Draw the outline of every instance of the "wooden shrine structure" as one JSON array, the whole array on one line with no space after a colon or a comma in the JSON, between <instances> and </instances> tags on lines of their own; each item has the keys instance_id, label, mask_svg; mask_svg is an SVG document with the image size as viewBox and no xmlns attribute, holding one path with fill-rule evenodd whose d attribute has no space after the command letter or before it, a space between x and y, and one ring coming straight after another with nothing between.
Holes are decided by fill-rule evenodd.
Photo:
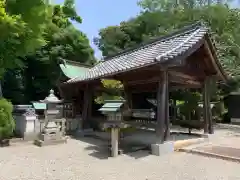
<instances>
[{"instance_id":1,"label":"wooden shrine structure","mask_svg":"<svg viewBox=\"0 0 240 180\"><path fill-rule=\"evenodd\" d=\"M213 134L213 125L210 107L209 86L212 79L224 82L227 78L217 58L215 47L211 39L208 28L201 23L196 23L173 33L167 36L159 38L135 48L129 49L107 58L88 70L81 76L73 78L62 84L60 88L63 93L63 97L68 95L75 96L77 92L80 99L82 99L83 108L82 113L83 122L87 122L91 116L91 110L93 99L93 92L98 92L103 90L101 83L101 79L113 79L121 81L124 86L125 98L130 108L132 107L132 94L142 92L151 92L156 94L157 104L156 132L158 139L157 143L161 144L168 139L169 133L169 91L175 88L194 88L203 90L204 122L204 133Z\"/></svg>"}]
</instances>

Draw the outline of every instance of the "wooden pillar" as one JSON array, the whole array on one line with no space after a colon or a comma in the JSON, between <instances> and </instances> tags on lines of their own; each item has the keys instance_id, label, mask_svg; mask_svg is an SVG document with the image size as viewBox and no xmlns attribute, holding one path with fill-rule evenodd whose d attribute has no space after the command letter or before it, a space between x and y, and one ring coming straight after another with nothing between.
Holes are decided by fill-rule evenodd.
<instances>
[{"instance_id":1,"label":"wooden pillar","mask_svg":"<svg viewBox=\"0 0 240 180\"><path fill-rule=\"evenodd\" d=\"M213 133L213 129L212 116L211 112L210 97L210 81L211 81L210 77L207 77L204 82L203 95L203 106L204 122L204 133L214 134Z\"/></svg>"},{"instance_id":2,"label":"wooden pillar","mask_svg":"<svg viewBox=\"0 0 240 180\"><path fill-rule=\"evenodd\" d=\"M82 127L83 129L87 128L87 126L86 128L87 124L89 112L90 96L89 85L87 84L85 89L84 92L83 105L82 120Z\"/></svg>"},{"instance_id":3,"label":"wooden pillar","mask_svg":"<svg viewBox=\"0 0 240 180\"><path fill-rule=\"evenodd\" d=\"M208 99L207 98L208 105L208 113L209 123L208 130L209 134L213 134L214 132L213 123L212 112L211 103L210 105L211 99L211 92L212 94L211 90L211 86L212 78L210 77L209 76L208 81L207 85L208 83L208 89L207 87L208 91L208 94L207 92L208 96L207 95Z\"/></svg>"},{"instance_id":4,"label":"wooden pillar","mask_svg":"<svg viewBox=\"0 0 240 180\"><path fill-rule=\"evenodd\" d=\"M88 108L88 117L91 121L92 115L92 108L94 101L94 96L93 92L94 94L93 88L90 87L88 91L89 91L88 94L89 101Z\"/></svg>"},{"instance_id":5,"label":"wooden pillar","mask_svg":"<svg viewBox=\"0 0 240 180\"><path fill-rule=\"evenodd\" d=\"M167 101L168 103L168 75L167 71L163 71L161 74L161 78L160 78L158 83L157 98L157 123L156 128L157 142L158 144L162 144L164 142L165 138L165 134L169 132L166 132L169 131L169 117L166 121L168 110L167 111L166 108L168 104ZM167 131L164 131L165 127ZM167 136L166 137L167 139Z\"/></svg>"},{"instance_id":6,"label":"wooden pillar","mask_svg":"<svg viewBox=\"0 0 240 180\"><path fill-rule=\"evenodd\" d=\"M57 87L59 91L60 97L60 98L65 100L66 97L65 96L64 92L63 87L62 87L58 84L57 83Z\"/></svg>"},{"instance_id":7,"label":"wooden pillar","mask_svg":"<svg viewBox=\"0 0 240 180\"><path fill-rule=\"evenodd\" d=\"M163 77L166 80L164 81L166 85L165 84L166 88L165 86L166 90L165 103L165 126L164 141L167 141L170 136L170 126L169 111L169 81L168 77L169 79L168 73L169 72L165 71Z\"/></svg>"},{"instance_id":8,"label":"wooden pillar","mask_svg":"<svg viewBox=\"0 0 240 180\"><path fill-rule=\"evenodd\" d=\"M177 119L177 106L176 101L177 100L173 99L173 121L176 121Z\"/></svg>"},{"instance_id":9,"label":"wooden pillar","mask_svg":"<svg viewBox=\"0 0 240 180\"><path fill-rule=\"evenodd\" d=\"M133 109L132 100L132 93L127 83L123 82L124 90L124 98L126 101L126 105L128 109L129 110L125 113L128 113L124 115L124 120L130 120L132 116L132 107Z\"/></svg>"},{"instance_id":10,"label":"wooden pillar","mask_svg":"<svg viewBox=\"0 0 240 180\"><path fill-rule=\"evenodd\" d=\"M129 88L128 84L125 82L123 83L124 89L124 93L125 99L127 102L129 108L132 109L132 93Z\"/></svg>"}]
</instances>

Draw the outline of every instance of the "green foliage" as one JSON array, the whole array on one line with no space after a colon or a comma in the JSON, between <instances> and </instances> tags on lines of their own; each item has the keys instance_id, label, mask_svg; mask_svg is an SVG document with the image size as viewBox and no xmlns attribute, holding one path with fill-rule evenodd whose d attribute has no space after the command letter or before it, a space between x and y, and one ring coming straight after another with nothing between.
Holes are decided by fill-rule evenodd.
<instances>
[{"instance_id":1,"label":"green foliage","mask_svg":"<svg viewBox=\"0 0 240 180\"><path fill-rule=\"evenodd\" d=\"M5 99L1 98L3 99L0 99L0 140L2 139L6 139L10 137L13 133L13 131L15 127L15 123L12 115L13 107L11 103Z\"/></svg>"},{"instance_id":2,"label":"green foliage","mask_svg":"<svg viewBox=\"0 0 240 180\"><path fill-rule=\"evenodd\" d=\"M22 61L18 58L24 56L30 52L34 51L35 48L39 47L45 43L43 38L44 26L48 20L47 16L48 14L47 7L43 0L38 0L34 1L30 0L0 0L0 29L1 33L0 38L0 61L1 65L0 72L0 79L7 68L8 69L14 68L22 65Z\"/></svg>"},{"instance_id":3,"label":"green foliage","mask_svg":"<svg viewBox=\"0 0 240 180\"><path fill-rule=\"evenodd\" d=\"M196 114L198 107L198 102L199 102L201 98L201 94L197 92L194 92L184 91L183 95L184 103L179 106L180 108L180 113L186 118L184 119L191 120L191 113Z\"/></svg>"},{"instance_id":4,"label":"green foliage","mask_svg":"<svg viewBox=\"0 0 240 180\"><path fill-rule=\"evenodd\" d=\"M101 80L103 87L107 88L106 89L105 92L101 93L101 95L96 97L95 102L99 104L103 104L105 100L119 100L123 99L122 94L123 86L121 82L116 80Z\"/></svg>"},{"instance_id":5,"label":"green foliage","mask_svg":"<svg viewBox=\"0 0 240 180\"><path fill-rule=\"evenodd\" d=\"M108 89L114 90L118 89L117 90L123 89L123 86L121 82L116 80L101 80L102 83L104 87Z\"/></svg>"},{"instance_id":6,"label":"green foliage","mask_svg":"<svg viewBox=\"0 0 240 180\"><path fill-rule=\"evenodd\" d=\"M11 70L7 70L5 74L4 75L2 83L4 85L3 92L4 95L6 99L10 98L11 102L14 104L19 104L23 103L25 98L24 93L24 91L21 76L22 70L17 69L13 69Z\"/></svg>"},{"instance_id":7,"label":"green foliage","mask_svg":"<svg viewBox=\"0 0 240 180\"><path fill-rule=\"evenodd\" d=\"M74 0L65 0L63 5L47 5L48 15L48 21L45 22L42 36L45 44L36 49L31 53L26 54L20 58L17 58L23 63L23 67L14 70L19 72L18 74L14 73L8 73L4 78L3 90L5 98L11 99L15 103L29 103L30 101L43 99L47 95L50 88L54 88L59 82L61 71L59 67L59 63L66 59L90 65L95 64L94 52L90 45L88 38L85 34L74 27L71 20L81 23L82 21L81 17L77 15ZM20 82L15 86L11 85L17 78ZM16 100L17 93L20 98L24 93L24 98Z\"/></svg>"}]
</instances>

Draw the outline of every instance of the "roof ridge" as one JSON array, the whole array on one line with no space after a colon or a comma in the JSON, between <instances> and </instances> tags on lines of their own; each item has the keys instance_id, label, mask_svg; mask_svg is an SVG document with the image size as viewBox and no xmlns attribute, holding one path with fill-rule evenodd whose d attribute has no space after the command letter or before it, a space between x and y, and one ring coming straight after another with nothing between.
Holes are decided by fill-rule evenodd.
<instances>
[{"instance_id":1,"label":"roof ridge","mask_svg":"<svg viewBox=\"0 0 240 180\"><path fill-rule=\"evenodd\" d=\"M154 39L147 42L142 43L135 47L129 48L125 50L119 52L114 55L108 56L101 62L107 61L115 57L120 57L118 56L124 55L131 52L137 51L137 50L145 48L155 44L156 43L163 41L165 41L174 37L177 37L192 31L196 30L196 29L201 27L205 27L204 23L200 21L195 22L197 23L193 23L187 26L185 26L180 29L176 30L169 34L164 36L158 37Z\"/></svg>"},{"instance_id":2,"label":"roof ridge","mask_svg":"<svg viewBox=\"0 0 240 180\"><path fill-rule=\"evenodd\" d=\"M202 29L199 28L196 30L190 35L189 36L187 39L182 42L177 46L170 50L156 57L156 60L159 61L161 60L161 58L168 54L169 54L175 51L180 48L187 42L195 35Z\"/></svg>"},{"instance_id":3,"label":"roof ridge","mask_svg":"<svg viewBox=\"0 0 240 180\"><path fill-rule=\"evenodd\" d=\"M80 62L69 60L64 59L66 63L66 65L69 64L69 65L73 65L74 67L74 65L79 67L92 68L93 66L85 64Z\"/></svg>"}]
</instances>

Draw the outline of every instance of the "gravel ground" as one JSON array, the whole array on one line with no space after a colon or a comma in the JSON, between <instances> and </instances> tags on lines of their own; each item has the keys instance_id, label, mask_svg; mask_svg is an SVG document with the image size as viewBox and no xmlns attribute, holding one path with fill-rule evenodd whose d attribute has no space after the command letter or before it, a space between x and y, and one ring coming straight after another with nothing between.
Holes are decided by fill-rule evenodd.
<instances>
[{"instance_id":1,"label":"gravel ground","mask_svg":"<svg viewBox=\"0 0 240 180\"><path fill-rule=\"evenodd\" d=\"M140 151L126 155L122 155L116 158L108 158L105 150L92 144L103 145L99 140L85 139L84 142L79 140L69 139L67 144L46 147L40 148L30 144L16 144L7 148L0 148L0 180L195 180L193 179L202 180L236 180L240 180L240 164L217 159L182 153L176 153L159 157L150 155L146 152Z\"/></svg>"}]
</instances>

